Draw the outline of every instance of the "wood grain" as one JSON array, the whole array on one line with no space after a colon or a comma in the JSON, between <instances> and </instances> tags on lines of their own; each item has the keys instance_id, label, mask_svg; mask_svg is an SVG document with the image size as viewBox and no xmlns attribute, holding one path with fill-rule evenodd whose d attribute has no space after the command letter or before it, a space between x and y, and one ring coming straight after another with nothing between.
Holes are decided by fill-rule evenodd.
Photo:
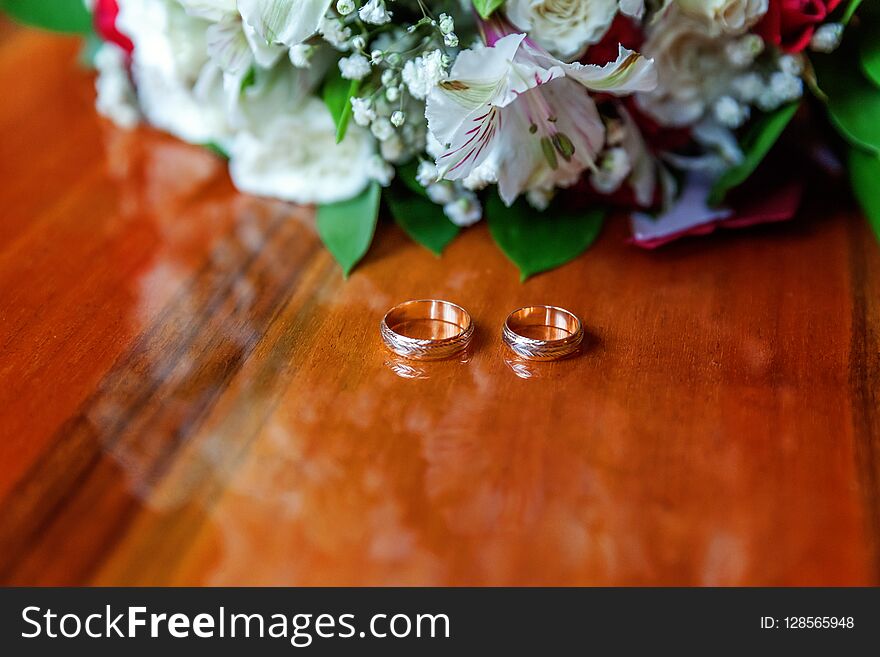
<instances>
[{"instance_id":1,"label":"wood grain","mask_svg":"<svg viewBox=\"0 0 880 657\"><path fill-rule=\"evenodd\" d=\"M7 584L525 584L880 584L880 253L845 196L814 197L796 223L684 241L650 254L626 245L623 222L612 223L585 258L522 284L482 226L467 231L440 260L384 224L372 252L347 282L317 239L311 211L237 194L217 158L146 129L123 132L94 116L90 75L76 66L74 40L6 29L0 45L0 81L7 92L0 109L0 541L0 582ZM387 308L407 298L444 297L469 309L478 327L466 359L418 365L395 359L382 349L377 324ZM527 304L556 304L580 314L590 335L577 359L531 366L511 360L500 344L500 327L509 310Z\"/></svg>"}]
</instances>

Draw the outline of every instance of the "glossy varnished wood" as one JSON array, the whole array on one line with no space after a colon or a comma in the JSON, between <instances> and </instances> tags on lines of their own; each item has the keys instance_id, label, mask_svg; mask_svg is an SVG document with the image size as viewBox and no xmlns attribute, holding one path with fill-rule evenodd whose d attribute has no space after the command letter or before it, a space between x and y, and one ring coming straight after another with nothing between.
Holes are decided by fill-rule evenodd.
<instances>
[{"instance_id":1,"label":"glossy varnished wood","mask_svg":"<svg viewBox=\"0 0 880 657\"><path fill-rule=\"evenodd\" d=\"M386 224L367 259L346 282L318 241L311 211L237 194L214 156L148 130L121 131L94 116L90 76L76 65L76 42L54 36L4 29L0 43L0 208L0 582L20 584L875 584L880 576L880 419L877 388L880 377L880 256L862 221L844 198L814 198L797 223L687 241L650 254L625 245L623 223L611 224L591 253L566 267L521 284L482 226L468 231L439 260ZM478 326L470 355L462 360L422 364L396 360L381 345L377 326L385 310L404 299L443 297L467 307ZM532 366L510 360L499 339L507 312L527 304L555 304L581 314L589 333L582 354L572 360Z\"/></svg>"}]
</instances>

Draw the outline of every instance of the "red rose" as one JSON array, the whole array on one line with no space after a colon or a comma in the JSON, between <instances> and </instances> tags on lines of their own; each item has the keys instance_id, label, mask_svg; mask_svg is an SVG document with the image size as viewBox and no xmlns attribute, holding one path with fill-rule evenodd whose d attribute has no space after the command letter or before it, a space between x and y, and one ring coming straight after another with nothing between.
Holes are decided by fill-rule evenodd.
<instances>
[{"instance_id":1,"label":"red rose","mask_svg":"<svg viewBox=\"0 0 880 657\"><path fill-rule=\"evenodd\" d=\"M116 23L119 11L118 0L96 0L93 12L93 18L95 29L99 36L104 40L115 44L129 54L133 52L134 47L132 41L118 30Z\"/></svg>"},{"instance_id":2,"label":"red rose","mask_svg":"<svg viewBox=\"0 0 880 657\"><path fill-rule=\"evenodd\" d=\"M768 10L755 30L765 41L779 47L785 52L794 53L804 50L809 43L816 29L839 4L841 0L770 0Z\"/></svg>"},{"instance_id":3,"label":"red rose","mask_svg":"<svg viewBox=\"0 0 880 657\"><path fill-rule=\"evenodd\" d=\"M631 50L638 50L644 39L643 35L638 25L622 14L618 14L615 18L601 41L591 46L580 61L587 64L603 65L617 59L619 44Z\"/></svg>"}]
</instances>

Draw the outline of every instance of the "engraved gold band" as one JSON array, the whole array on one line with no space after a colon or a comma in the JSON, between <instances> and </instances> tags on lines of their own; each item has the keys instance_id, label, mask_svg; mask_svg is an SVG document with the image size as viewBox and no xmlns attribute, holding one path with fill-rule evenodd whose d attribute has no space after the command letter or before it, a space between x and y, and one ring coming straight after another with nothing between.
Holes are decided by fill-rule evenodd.
<instances>
[{"instance_id":1,"label":"engraved gold band","mask_svg":"<svg viewBox=\"0 0 880 657\"><path fill-rule=\"evenodd\" d=\"M468 346L474 331L474 325L468 312L458 305L442 300L425 299L404 302L394 307L387 312L380 324L380 331L383 341L390 350L406 358L418 360L436 360L448 358L457 354Z\"/></svg>"},{"instance_id":2,"label":"engraved gold band","mask_svg":"<svg viewBox=\"0 0 880 657\"><path fill-rule=\"evenodd\" d=\"M583 339L584 333L580 319L569 311L559 307L539 305L524 307L514 311L507 317L502 332L502 339L512 351L523 358L531 360L553 360L565 357L577 351ZM535 335L554 335L560 336L552 339L540 339Z\"/></svg>"}]
</instances>

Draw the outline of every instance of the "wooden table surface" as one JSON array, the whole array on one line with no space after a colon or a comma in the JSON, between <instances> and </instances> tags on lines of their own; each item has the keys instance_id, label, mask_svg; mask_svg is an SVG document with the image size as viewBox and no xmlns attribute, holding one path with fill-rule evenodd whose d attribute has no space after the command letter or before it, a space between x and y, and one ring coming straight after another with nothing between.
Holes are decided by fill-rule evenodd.
<instances>
[{"instance_id":1,"label":"wooden table surface","mask_svg":"<svg viewBox=\"0 0 880 657\"><path fill-rule=\"evenodd\" d=\"M0 465L0 582L6 584L551 585L710 585L877 584L880 579L880 251L846 198L815 196L797 222L680 242L653 253L626 246L623 222L610 225L592 251L572 264L522 284L482 226L469 230L439 259L384 225L369 256L347 282L317 238L310 210L236 194L219 158L149 130L121 131L94 115L91 76L76 64L76 41L5 27L0 47ZM469 360L421 365L394 360L382 349L377 328L384 310L401 300L444 297L468 307L479 326ZM530 303L556 303L580 313L589 327L588 347L574 360L531 367L505 359L498 330L508 310Z\"/></svg>"}]
</instances>

